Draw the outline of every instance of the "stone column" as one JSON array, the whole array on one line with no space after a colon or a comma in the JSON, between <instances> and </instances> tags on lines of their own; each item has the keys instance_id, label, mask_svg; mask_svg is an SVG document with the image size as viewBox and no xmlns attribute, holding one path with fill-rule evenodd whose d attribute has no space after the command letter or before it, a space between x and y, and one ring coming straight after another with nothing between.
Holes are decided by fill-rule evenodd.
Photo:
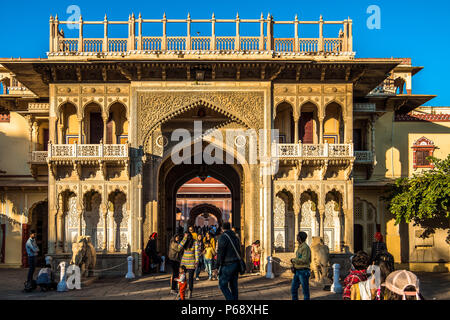
<instances>
[{"instance_id":1,"label":"stone column","mask_svg":"<svg viewBox=\"0 0 450 320\"><path fill-rule=\"evenodd\" d=\"M113 210L109 212L109 231L110 229L109 236L109 251L111 252L115 252L115 239L114 220L114 208L113 206Z\"/></svg>"},{"instance_id":2,"label":"stone column","mask_svg":"<svg viewBox=\"0 0 450 320\"><path fill-rule=\"evenodd\" d=\"M320 209L319 207L319 215L320 219L319 224L319 233L320 237L324 238L324 220L325 210L322 206Z\"/></svg>"},{"instance_id":3,"label":"stone column","mask_svg":"<svg viewBox=\"0 0 450 320\"><path fill-rule=\"evenodd\" d=\"M295 116L297 117L294 117L294 141L292 141L296 144L299 143L299 131L298 133L299 126L298 128L299 124L299 116Z\"/></svg>"},{"instance_id":4,"label":"stone column","mask_svg":"<svg viewBox=\"0 0 450 320\"><path fill-rule=\"evenodd\" d=\"M63 140L63 124L59 122L58 121L57 127L58 131L57 136L57 142L58 144L62 144L64 143Z\"/></svg>"},{"instance_id":5,"label":"stone column","mask_svg":"<svg viewBox=\"0 0 450 320\"><path fill-rule=\"evenodd\" d=\"M103 114L102 116L103 122L103 140L102 138L103 144L106 144L107 130L107 126L108 116L107 114ZM113 143L112 141L111 143Z\"/></svg>"},{"instance_id":6,"label":"stone column","mask_svg":"<svg viewBox=\"0 0 450 320\"><path fill-rule=\"evenodd\" d=\"M301 210L300 204L296 204L295 206L294 204L294 218L295 216L294 223L295 223L294 230L294 246L295 250L298 248L297 235L299 232L299 226Z\"/></svg>"},{"instance_id":7,"label":"stone column","mask_svg":"<svg viewBox=\"0 0 450 320\"><path fill-rule=\"evenodd\" d=\"M319 120L319 139L318 143L321 144L323 144L323 134L324 128L323 123L324 117L320 117Z\"/></svg>"},{"instance_id":8,"label":"stone column","mask_svg":"<svg viewBox=\"0 0 450 320\"><path fill-rule=\"evenodd\" d=\"M344 238L345 246L347 246L349 251L353 252L353 224L353 213L351 209L347 209L345 210L344 211L344 219L345 223L344 228Z\"/></svg>"}]
</instances>

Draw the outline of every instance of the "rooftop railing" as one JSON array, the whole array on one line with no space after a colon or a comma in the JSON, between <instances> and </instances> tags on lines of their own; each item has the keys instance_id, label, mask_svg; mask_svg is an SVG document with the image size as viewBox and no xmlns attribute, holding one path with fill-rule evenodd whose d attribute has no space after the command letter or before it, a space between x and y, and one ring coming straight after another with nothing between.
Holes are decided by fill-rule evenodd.
<instances>
[{"instance_id":1,"label":"rooftop railing","mask_svg":"<svg viewBox=\"0 0 450 320\"><path fill-rule=\"evenodd\" d=\"M331 158L350 157L354 157L353 148L353 144L326 144L328 143L320 144L300 144L286 143L284 144L276 144L274 150L273 156L277 158L295 158L299 157L304 158L321 158L326 157Z\"/></svg>"},{"instance_id":2,"label":"rooftop railing","mask_svg":"<svg viewBox=\"0 0 450 320\"><path fill-rule=\"evenodd\" d=\"M127 158L128 154L129 144L49 144L49 149L48 156L52 159L65 158L84 158L82 159L91 158Z\"/></svg>"},{"instance_id":3,"label":"rooftop railing","mask_svg":"<svg viewBox=\"0 0 450 320\"><path fill-rule=\"evenodd\" d=\"M68 21L59 21L57 17L50 17L50 53L103 52L158 51L264 51L289 52L322 52L333 53L352 52L352 20L348 19L341 21L324 21L322 15L318 21L299 21L297 15L293 21L275 21L270 14L265 20L261 14L261 19L240 19L238 14L235 19L216 19L213 13L212 19L191 19L189 14L187 19L167 19L164 13L163 19L143 19L140 14L137 20L132 13L127 21L109 21L105 15L104 21L84 21L81 15L78 22ZM191 23L211 23L211 36L191 36ZM104 38L86 38L82 28L86 25L104 25ZM318 26L318 38L303 38L299 36L299 25L314 24ZM260 34L256 36L240 36L240 26L245 23L260 23ZM186 36L168 36L166 31L168 23L186 23ZM128 38L110 38L108 31L109 25L126 25L128 29ZM217 23L234 23L236 27L235 35L229 36L218 36L215 31ZM293 25L293 36L286 38L274 38L274 25L289 25ZM162 24L162 35L154 37L144 36L142 32L143 24ZM79 31L79 38L65 38L63 33L59 31L62 24L76 24ZM343 25L336 38L324 38L324 25Z\"/></svg>"}]
</instances>

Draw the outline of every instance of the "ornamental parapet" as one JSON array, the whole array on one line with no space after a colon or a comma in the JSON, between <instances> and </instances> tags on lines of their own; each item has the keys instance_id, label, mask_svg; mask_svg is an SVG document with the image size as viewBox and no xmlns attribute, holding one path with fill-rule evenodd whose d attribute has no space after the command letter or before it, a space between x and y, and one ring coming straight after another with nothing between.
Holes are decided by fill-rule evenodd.
<instances>
[{"instance_id":1,"label":"ornamental parapet","mask_svg":"<svg viewBox=\"0 0 450 320\"><path fill-rule=\"evenodd\" d=\"M49 150L48 155L49 161L58 160L85 159L100 159L123 160L129 158L129 144L49 144Z\"/></svg>"},{"instance_id":2,"label":"ornamental parapet","mask_svg":"<svg viewBox=\"0 0 450 320\"><path fill-rule=\"evenodd\" d=\"M351 158L354 156L353 151L353 144L326 144L275 144L273 151L273 157L281 159L285 158L289 159L290 158Z\"/></svg>"}]
</instances>

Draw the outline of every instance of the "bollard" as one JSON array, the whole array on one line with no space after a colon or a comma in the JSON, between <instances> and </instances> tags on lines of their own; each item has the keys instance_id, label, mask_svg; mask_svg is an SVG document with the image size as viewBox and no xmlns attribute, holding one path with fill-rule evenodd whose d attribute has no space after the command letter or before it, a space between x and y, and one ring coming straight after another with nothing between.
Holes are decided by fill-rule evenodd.
<instances>
[{"instance_id":1,"label":"bollard","mask_svg":"<svg viewBox=\"0 0 450 320\"><path fill-rule=\"evenodd\" d=\"M163 256L161 257L160 272L165 273L165 256Z\"/></svg>"},{"instance_id":2,"label":"bollard","mask_svg":"<svg viewBox=\"0 0 450 320\"><path fill-rule=\"evenodd\" d=\"M60 281L57 286L57 291L59 292L63 292L68 291L66 280L66 262L61 262L58 267L61 269L60 276Z\"/></svg>"},{"instance_id":3,"label":"bollard","mask_svg":"<svg viewBox=\"0 0 450 320\"><path fill-rule=\"evenodd\" d=\"M338 293L342 293L343 289L339 281L340 273L340 265L338 264L333 264L333 283L330 289L331 292Z\"/></svg>"},{"instance_id":4,"label":"bollard","mask_svg":"<svg viewBox=\"0 0 450 320\"><path fill-rule=\"evenodd\" d=\"M274 275L272 271L272 258L270 255L267 259L268 261L267 265L267 269L266 278L273 279L274 279Z\"/></svg>"},{"instance_id":5,"label":"bollard","mask_svg":"<svg viewBox=\"0 0 450 320\"><path fill-rule=\"evenodd\" d=\"M135 276L132 270L133 270L133 258L134 257L130 256L127 258L128 264L128 272L125 277L127 279L134 279L135 277Z\"/></svg>"}]
</instances>

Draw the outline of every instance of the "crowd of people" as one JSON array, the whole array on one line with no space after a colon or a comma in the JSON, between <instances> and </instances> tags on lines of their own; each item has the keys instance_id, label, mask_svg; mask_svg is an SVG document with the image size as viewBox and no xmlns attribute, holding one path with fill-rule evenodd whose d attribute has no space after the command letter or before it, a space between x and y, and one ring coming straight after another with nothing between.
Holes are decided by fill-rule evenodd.
<instances>
[{"instance_id":1,"label":"crowd of people","mask_svg":"<svg viewBox=\"0 0 450 320\"><path fill-rule=\"evenodd\" d=\"M394 270L394 260L392 255L388 252L381 233L377 232L372 247L372 251L370 257L365 251L358 251L351 258L351 268L348 275L344 279L343 295L342 296L343 300L424 300L420 290L419 280L415 274L407 270ZM291 286L292 300L298 300L298 290L301 283L304 300L310 300L309 286L311 255L311 251L309 247L306 243L307 235L305 232L300 232L297 236L297 240L299 244L295 257L290 260L293 266L292 270L294 274Z\"/></svg>"},{"instance_id":2,"label":"crowd of people","mask_svg":"<svg viewBox=\"0 0 450 320\"><path fill-rule=\"evenodd\" d=\"M245 272L245 264L242 259L241 243L238 234L229 222L225 222L221 228L214 226L206 228L190 226L186 232L181 229L171 238L166 262L171 266L172 274L170 285L170 294L176 294L179 300L191 299L194 288L194 280L198 282L201 271L206 271L209 281L217 281L220 289L227 300L238 300L238 280L239 274ZM407 270L394 270L394 258L388 251L381 234L377 231L370 255L363 251L356 252L351 258L351 267L348 274L343 281L343 300L424 300L420 290L419 280L415 274ZM310 265L311 261L311 251L307 243L307 234L300 231L297 235L298 248L293 259L291 259L293 276L291 287L292 300L298 300L298 291L301 284L304 300L310 300L309 280L311 275ZM57 289L51 264L40 269L37 280L33 280L39 248L36 244L36 232L32 230L29 238L25 246L28 257L29 270L24 289L30 289L39 285L42 291ZM158 272L161 264L165 259L157 250L157 233L152 233L143 252L143 271L147 273ZM251 245L252 272L258 272L260 268L261 249L259 239Z\"/></svg>"}]
</instances>

